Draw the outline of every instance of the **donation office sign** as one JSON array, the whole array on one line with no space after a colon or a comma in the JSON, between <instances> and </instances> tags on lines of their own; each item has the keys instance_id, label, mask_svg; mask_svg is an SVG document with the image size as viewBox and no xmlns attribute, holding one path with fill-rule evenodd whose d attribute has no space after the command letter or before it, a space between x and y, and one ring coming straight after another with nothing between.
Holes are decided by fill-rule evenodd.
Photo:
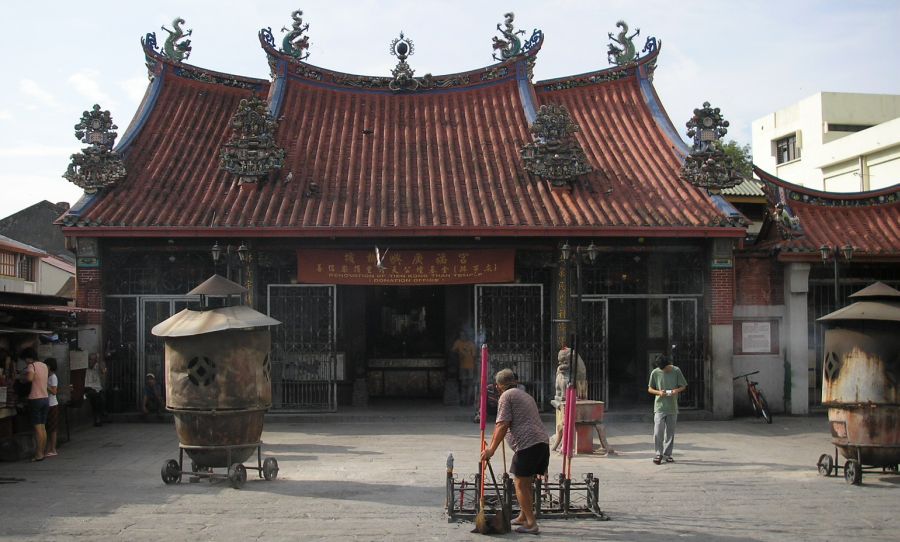
<instances>
[{"instance_id":1,"label":"donation office sign","mask_svg":"<svg viewBox=\"0 0 900 542\"><path fill-rule=\"evenodd\" d=\"M381 285L437 285L514 282L514 249L426 250L409 250L381 249L381 266L379 268L374 247L372 250L298 249L298 282L310 284Z\"/></svg>"}]
</instances>

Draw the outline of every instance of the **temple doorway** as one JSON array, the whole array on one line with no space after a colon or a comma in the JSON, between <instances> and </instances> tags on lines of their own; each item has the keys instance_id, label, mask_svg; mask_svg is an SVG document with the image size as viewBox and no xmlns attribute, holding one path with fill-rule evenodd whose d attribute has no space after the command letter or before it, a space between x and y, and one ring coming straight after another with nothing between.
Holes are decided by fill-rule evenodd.
<instances>
[{"instance_id":1,"label":"temple doorway","mask_svg":"<svg viewBox=\"0 0 900 542\"><path fill-rule=\"evenodd\" d=\"M386 399L413 398L442 399L448 370L447 356L448 329L447 298L447 287L435 286L372 286L366 288L365 301L365 343L366 375L369 397Z\"/></svg>"},{"instance_id":2,"label":"temple doorway","mask_svg":"<svg viewBox=\"0 0 900 542\"><path fill-rule=\"evenodd\" d=\"M611 408L619 411L649 405L652 398L646 391L652 359L656 354L650 334L660 335L659 340L663 340L664 329L648 329L648 326L657 316L650 314L652 304L659 300L640 298L613 299L608 300L609 305L608 334L609 345L608 360L609 395L608 400Z\"/></svg>"}]
</instances>

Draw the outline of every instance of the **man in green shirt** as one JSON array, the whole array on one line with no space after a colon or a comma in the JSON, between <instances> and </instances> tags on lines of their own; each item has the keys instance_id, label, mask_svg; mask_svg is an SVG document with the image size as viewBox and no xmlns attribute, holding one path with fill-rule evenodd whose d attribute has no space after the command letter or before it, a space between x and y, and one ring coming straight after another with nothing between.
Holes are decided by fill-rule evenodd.
<instances>
[{"instance_id":1,"label":"man in green shirt","mask_svg":"<svg viewBox=\"0 0 900 542\"><path fill-rule=\"evenodd\" d=\"M669 358L661 354L656 361L657 367L651 372L648 387L648 392L655 396L654 407L654 425L655 455L653 462L658 465L663 461L669 463L673 462L672 453L678 410L677 396L686 389L687 383L680 369L672 364Z\"/></svg>"}]
</instances>

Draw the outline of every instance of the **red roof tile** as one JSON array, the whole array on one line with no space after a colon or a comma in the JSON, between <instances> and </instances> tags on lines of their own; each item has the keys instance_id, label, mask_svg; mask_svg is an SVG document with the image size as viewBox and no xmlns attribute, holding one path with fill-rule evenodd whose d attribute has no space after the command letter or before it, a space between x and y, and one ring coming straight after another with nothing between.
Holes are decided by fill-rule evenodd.
<instances>
[{"instance_id":1,"label":"red roof tile","mask_svg":"<svg viewBox=\"0 0 900 542\"><path fill-rule=\"evenodd\" d=\"M840 246L851 244L854 248L854 259L871 260L900 260L900 184L874 191L851 193L834 193L808 189L777 178L755 167L754 172L763 182L771 209L778 202L785 203L791 214L799 218L799 229L793 239L782 239L770 216L766 217L763 231L767 233L754 248L778 250L780 259L820 261L820 249L821 245Z\"/></svg>"},{"instance_id":2,"label":"red roof tile","mask_svg":"<svg viewBox=\"0 0 900 542\"><path fill-rule=\"evenodd\" d=\"M232 176L219 169L219 150L229 135L227 124L238 103L252 91L227 85L227 75L199 77L196 70L165 64L155 105L125 151L128 178L69 215L67 235L169 235L231 232L261 236L356 235L540 235L743 236L743 229L721 227L722 214L705 193L677 179L682 156L671 139L672 126L656 101L643 64L621 79L579 86L585 76L530 85L525 75L527 61L523 57L481 70L439 78L446 87L396 93L380 87L377 79L352 76L286 60L267 47L272 65L279 74L268 95L280 118L277 139L288 154L280 174L242 190ZM565 104L582 129L578 137L596 171L584 177L573 190L555 190L523 169L519 148L531 140L528 117L541 102ZM566 81L576 81L574 88L542 89Z\"/></svg>"},{"instance_id":3,"label":"red roof tile","mask_svg":"<svg viewBox=\"0 0 900 542\"><path fill-rule=\"evenodd\" d=\"M558 193L560 208L570 210L566 220L583 226L668 228L675 227L702 228L714 224L721 214L706 192L678 179L684 155L683 144L676 136L668 118L660 109L649 81L642 81L643 71L655 59L655 55L646 59L639 65L626 69L616 68L569 78L535 83L537 97L540 104L553 103L565 106L582 130L576 136L596 171L584 177L587 183L579 183L573 191ZM654 115L653 106L659 108L659 114Z\"/></svg>"}]
</instances>

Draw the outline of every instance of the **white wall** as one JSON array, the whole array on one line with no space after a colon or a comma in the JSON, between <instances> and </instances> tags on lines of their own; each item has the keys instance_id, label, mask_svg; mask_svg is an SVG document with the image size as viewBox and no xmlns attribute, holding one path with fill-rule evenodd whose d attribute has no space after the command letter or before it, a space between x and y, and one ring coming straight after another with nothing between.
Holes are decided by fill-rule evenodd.
<instances>
[{"instance_id":1,"label":"white wall","mask_svg":"<svg viewBox=\"0 0 900 542\"><path fill-rule=\"evenodd\" d=\"M885 95L824 92L813 95L787 107L758 119L752 123L753 162L764 170L790 182L811 188L836 192L850 192L883 188L900 182L900 95ZM780 165L776 163L775 140L797 133L800 158ZM828 124L874 125L859 132L828 131Z\"/></svg>"},{"instance_id":2,"label":"white wall","mask_svg":"<svg viewBox=\"0 0 900 542\"><path fill-rule=\"evenodd\" d=\"M66 282L69 278L75 275L42 261L40 261L40 280L38 289L38 293L45 295L55 295Z\"/></svg>"}]
</instances>

